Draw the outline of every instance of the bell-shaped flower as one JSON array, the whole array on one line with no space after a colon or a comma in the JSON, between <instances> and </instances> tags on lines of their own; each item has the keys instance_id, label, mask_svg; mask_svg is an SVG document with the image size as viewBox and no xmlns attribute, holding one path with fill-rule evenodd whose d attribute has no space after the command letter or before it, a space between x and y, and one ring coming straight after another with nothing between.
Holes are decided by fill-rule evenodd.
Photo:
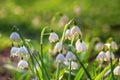
<instances>
[{"instance_id":1,"label":"bell-shaped flower","mask_svg":"<svg viewBox=\"0 0 120 80\"><path fill-rule=\"evenodd\" d=\"M10 40L13 41L20 41L20 35L16 32L12 32L10 36Z\"/></svg>"},{"instance_id":2,"label":"bell-shaped flower","mask_svg":"<svg viewBox=\"0 0 120 80\"><path fill-rule=\"evenodd\" d=\"M120 66L117 66L113 71L114 75L119 76L120 76Z\"/></svg>"},{"instance_id":3,"label":"bell-shaped flower","mask_svg":"<svg viewBox=\"0 0 120 80\"><path fill-rule=\"evenodd\" d=\"M18 55L19 56L23 56L21 57L26 56L30 53L28 53L28 49L24 46L20 47L20 48L18 52L17 51Z\"/></svg>"},{"instance_id":4,"label":"bell-shaped flower","mask_svg":"<svg viewBox=\"0 0 120 80\"><path fill-rule=\"evenodd\" d=\"M13 58L14 56L18 56L17 52L18 52L20 48L16 47L12 47L10 53L10 54Z\"/></svg>"},{"instance_id":5,"label":"bell-shaped flower","mask_svg":"<svg viewBox=\"0 0 120 80\"><path fill-rule=\"evenodd\" d=\"M50 43L55 42L59 39L57 34L55 32L51 32L49 38Z\"/></svg>"},{"instance_id":6,"label":"bell-shaped flower","mask_svg":"<svg viewBox=\"0 0 120 80\"><path fill-rule=\"evenodd\" d=\"M18 68L21 69L29 68L28 67L28 62L24 60L20 60L18 64Z\"/></svg>"},{"instance_id":7,"label":"bell-shaped flower","mask_svg":"<svg viewBox=\"0 0 120 80\"><path fill-rule=\"evenodd\" d=\"M71 35L77 35L78 34L82 36L82 33L79 27L75 25L71 28L71 33L70 31Z\"/></svg>"},{"instance_id":8,"label":"bell-shaped flower","mask_svg":"<svg viewBox=\"0 0 120 80\"><path fill-rule=\"evenodd\" d=\"M80 39L78 39L75 45L76 45L76 48L77 52L84 52L88 49L87 48L85 44L84 41L80 41Z\"/></svg>"},{"instance_id":9,"label":"bell-shaped flower","mask_svg":"<svg viewBox=\"0 0 120 80\"><path fill-rule=\"evenodd\" d=\"M113 53L111 52L110 54L110 51L108 51L104 54L106 54L106 61L109 61L110 59L111 56L111 59L114 59L115 57Z\"/></svg>"},{"instance_id":10,"label":"bell-shaped flower","mask_svg":"<svg viewBox=\"0 0 120 80\"><path fill-rule=\"evenodd\" d=\"M71 40L72 37L70 33L70 29L67 29L65 33L65 39L67 39Z\"/></svg>"},{"instance_id":11,"label":"bell-shaped flower","mask_svg":"<svg viewBox=\"0 0 120 80\"><path fill-rule=\"evenodd\" d=\"M111 46L112 49L117 50L118 48L118 46L116 42L114 41L112 41Z\"/></svg>"},{"instance_id":12,"label":"bell-shaped flower","mask_svg":"<svg viewBox=\"0 0 120 80\"><path fill-rule=\"evenodd\" d=\"M97 51L101 51L103 49L104 45L102 42L100 42L96 44L95 47L96 52Z\"/></svg>"},{"instance_id":13,"label":"bell-shaped flower","mask_svg":"<svg viewBox=\"0 0 120 80\"><path fill-rule=\"evenodd\" d=\"M76 62L72 61L71 62L71 69L78 69L78 64ZM69 67L70 67L70 61L69 61L65 59L64 64Z\"/></svg>"},{"instance_id":14,"label":"bell-shaped flower","mask_svg":"<svg viewBox=\"0 0 120 80\"><path fill-rule=\"evenodd\" d=\"M62 42L57 42L54 48L54 52L60 52L62 49Z\"/></svg>"},{"instance_id":15,"label":"bell-shaped flower","mask_svg":"<svg viewBox=\"0 0 120 80\"><path fill-rule=\"evenodd\" d=\"M56 58L55 62L58 63L62 63L65 59L64 55L60 53L59 53Z\"/></svg>"},{"instance_id":16,"label":"bell-shaped flower","mask_svg":"<svg viewBox=\"0 0 120 80\"><path fill-rule=\"evenodd\" d=\"M103 51L102 51L97 55L96 60L99 61L106 61L106 53Z\"/></svg>"},{"instance_id":17,"label":"bell-shaped flower","mask_svg":"<svg viewBox=\"0 0 120 80\"><path fill-rule=\"evenodd\" d=\"M72 61L71 64L71 69L78 69L78 64L76 62Z\"/></svg>"},{"instance_id":18,"label":"bell-shaped flower","mask_svg":"<svg viewBox=\"0 0 120 80\"><path fill-rule=\"evenodd\" d=\"M68 51L66 55L66 60L71 61L76 60L76 58L74 54L70 51Z\"/></svg>"},{"instance_id":19,"label":"bell-shaped flower","mask_svg":"<svg viewBox=\"0 0 120 80\"><path fill-rule=\"evenodd\" d=\"M68 23L69 19L66 15L62 15L59 21L59 26L62 27L63 27Z\"/></svg>"}]
</instances>

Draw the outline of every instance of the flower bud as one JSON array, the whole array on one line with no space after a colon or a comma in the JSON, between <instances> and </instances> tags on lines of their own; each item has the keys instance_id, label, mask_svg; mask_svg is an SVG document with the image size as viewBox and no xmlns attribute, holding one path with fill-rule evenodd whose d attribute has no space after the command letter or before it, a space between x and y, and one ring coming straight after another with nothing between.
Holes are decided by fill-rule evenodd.
<instances>
[{"instance_id":1,"label":"flower bud","mask_svg":"<svg viewBox=\"0 0 120 80\"><path fill-rule=\"evenodd\" d=\"M20 41L20 37L18 33L16 32L12 32L10 36L10 40L13 41Z\"/></svg>"}]
</instances>

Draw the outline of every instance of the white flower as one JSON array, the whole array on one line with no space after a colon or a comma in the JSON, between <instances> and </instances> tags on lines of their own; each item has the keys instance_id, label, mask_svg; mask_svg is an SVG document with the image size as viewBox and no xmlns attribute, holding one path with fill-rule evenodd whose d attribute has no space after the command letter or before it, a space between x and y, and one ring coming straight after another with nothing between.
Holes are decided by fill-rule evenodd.
<instances>
[{"instance_id":1,"label":"white flower","mask_svg":"<svg viewBox=\"0 0 120 80\"><path fill-rule=\"evenodd\" d=\"M68 51L66 57L67 60L76 60L76 58L74 54L70 51Z\"/></svg>"},{"instance_id":2,"label":"white flower","mask_svg":"<svg viewBox=\"0 0 120 80\"><path fill-rule=\"evenodd\" d=\"M120 66L117 66L113 71L114 75L118 75L116 76L120 75Z\"/></svg>"},{"instance_id":3,"label":"white flower","mask_svg":"<svg viewBox=\"0 0 120 80\"><path fill-rule=\"evenodd\" d=\"M88 49L87 48L85 44L83 40L81 43L79 38L76 43L76 48L77 52L84 52Z\"/></svg>"},{"instance_id":4,"label":"white flower","mask_svg":"<svg viewBox=\"0 0 120 80\"><path fill-rule=\"evenodd\" d=\"M112 41L111 46L111 48L117 50L118 48L118 46L116 42L114 41Z\"/></svg>"},{"instance_id":5,"label":"white flower","mask_svg":"<svg viewBox=\"0 0 120 80\"><path fill-rule=\"evenodd\" d=\"M71 40L71 38L72 38L70 33L70 29L67 29L65 33L65 38Z\"/></svg>"},{"instance_id":6,"label":"white flower","mask_svg":"<svg viewBox=\"0 0 120 80\"><path fill-rule=\"evenodd\" d=\"M57 34L55 32L51 32L49 38L50 43L55 42L59 39Z\"/></svg>"},{"instance_id":7,"label":"white flower","mask_svg":"<svg viewBox=\"0 0 120 80\"><path fill-rule=\"evenodd\" d=\"M71 62L71 69L78 69L78 64L76 62L72 61ZM70 62L67 60L65 60L64 63L66 66L70 67Z\"/></svg>"},{"instance_id":8,"label":"white flower","mask_svg":"<svg viewBox=\"0 0 120 80\"><path fill-rule=\"evenodd\" d=\"M60 53L59 53L56 58L56 62L59 63L63 62L65 59L64 55Z\"/></svg>"},{"instance_id":9,"label":"white flower","mask_svg":"<svg viewBox=\"0 0 120 80\"><path fill-rule=\"evenodd\" d=\"M106 61L109 61L110 59L110 51L108 51L104 54L106 54ZM114 59L115 57L113 53L111 51L111 58Z\"/></svg>"},{"instance_id":10,"label":"white flower","mask_svg":"<svg viewBox=\"0 0 120 80\"><path fill-rule=\"evenodd\" d=\"M20 41L20 37L18 33L16 32L12 32L10 36L10 40L13 41Z\"/></svg>"},{"instance_id":11,"label":"white flower","mask_svg":"<svg viewBox=\"0 0 120 80\"><path fill-rule=\"evenodd\" d=\"M18 55L19 56L27 56L28 54L28 50L25 46L23 46L21 47L20 48L18 52L17 51Z\"/></svg>"},{"instance_id":12,"label":"white flower","mask_svg":"<svg viewBox=\"0 0 120 80\"><path fill-rule=\"evenodd\" d=\"M72 61L71 64L71 68L74 69L78 69L78 64L77 63Z\"/></svg>"},{"instance_id":13,"label":"white flower","mask_svg":"<svg viewBox=\"0 0 120 80\"><path fill-rule=\"evenodd\" d=\"M104 51L102 51L97 55L96 60L99 61L104 61L105 60L106 62L106 55Z\"/></svg>"},{"instance_id":14,"label":"white flower","mask_svg":"<svg viewBox=\"0 0 120 80\"><path fill-rule=\"evenodd\" d=\"M17 56L17 52L19 51L19 48L15 47L12 47L10 53L12 57Z\"/></svg>"},{"instance_id":15,"label":"white flower","mask_svg":"<svg viewBox=\"0 0 120 80\"><path fill-rule=\"evenodd\" d=\"M103 49L104 45L102 42L100 42L96 44L95 47L96 52L97 51L101 51Z\"/></svg>"},{"instance_id":16,"label":"white flower","mask_svg":"<svg viewBox=\"0 0 120 80\"><path fill-rule=\"evenodd\" d=\"M81 10L80 5L79 7L78 5L74 7L74 11L76 14L80 14Z\"/></svg>"},{"instance_id":17,"label":"white flower","mask_svg":"<svg viewBox=\"0 0 120 80\"><path fill-rule=\"evenodd\" d=\"M69 20L67 16L65 15L61 16L61 17L59 21L59 26L64 27L66 23L68 23Z\"/></svg>"},{"instance_id":18,"label":"white flower","mask_svg":"<svg viewBox=\"0 0 120 80\"><path fill-rule=\"evenodd\" d=\"M20 60L18 64L18 68L21 69L23 69L28 68L28 64L27 61L23 60Z\"/></svg>"},{"instance_id":19,"label":"white flower","mask_svg":"<svg viewBox=\"0 0 120 80\"><path fill-rule=\"evenodd\" d=\"M70 31L71 35L78 35L78 34L82 35L82 33L79 27L75 25L75 27L74 25L71 29L71 33Z\"/></svg>"},{"instance_id":20,"label":"white flower","mask_svg":"<svg viewBox=\"0 0 120 80\"><path fill-rule=\"evenodd\" d=\"M54 52L60 52L62 49L62 42L57 42L54 48Z\"/></svg>"}]
</instances>

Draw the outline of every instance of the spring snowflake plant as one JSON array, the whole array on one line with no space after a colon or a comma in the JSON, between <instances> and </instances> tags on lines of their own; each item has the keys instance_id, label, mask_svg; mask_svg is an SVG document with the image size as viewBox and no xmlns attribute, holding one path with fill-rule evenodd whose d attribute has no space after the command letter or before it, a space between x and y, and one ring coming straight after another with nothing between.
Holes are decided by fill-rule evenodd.
<instances>
[{"instance_id":1,"label":"spring snowflake plant","mask_svg":"<svg viewBox=\"0 0 120 80\"><path fill-rule=\"evenodd\" d=\"M83 39L83 36L81 31L79 27L75 24L70 29L70 27L72 24L73 20L71 20L65 25L61 39L60 37L57 33L52 31L50 32L48 40L49 40L49 45L53 44L52 47L52 53L55 53L54 57L48 55L53 55L51 54L44 54L43 42L43 38L45 34L45 30L49 28L46 27L45 26L41 32L40 39L40 48L36 47L36 46L32 40L25 39L18 29L15 27L14 26L14 31L11 33L10 38L12 45L11 52L10 50L11 57L13 57L17 56L19 60L18 65L18 70L21 70L25 72L23 73L30 73L27 75L31 76L30 79L35 80L61 80L59 79L66 80L82 80L94 80L107 79L111 79L113 80L119 78L118 74L119 75L120 75L119 64L116 68L113 66L117 65L117 61L112 51L118 49L117 43L113 41L110 40L108 44L107 42L104 46L102 43L102 47L98 45L97 44L97 48L94 49L99 49L100 53L97 55L96 60L95 60L91 63L89 63L89 57L91 57L92 48L95 48L91 46L95 46L93 44L89 45L86 45L86 43ZM56 59L55 56L55 55L56 55Z\"/></svg>"}]
</instances>

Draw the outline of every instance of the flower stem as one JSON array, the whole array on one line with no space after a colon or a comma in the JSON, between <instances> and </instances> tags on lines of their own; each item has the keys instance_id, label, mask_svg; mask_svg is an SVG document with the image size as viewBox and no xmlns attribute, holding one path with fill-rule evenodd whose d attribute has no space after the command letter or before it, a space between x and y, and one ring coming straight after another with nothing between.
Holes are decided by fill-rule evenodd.
<instances>
[{"instance_id":1,"label":"flower stem","mask_svg":"<svg viewBox=\"0 0 120 80\"><path fill-rule=\"evenodd\" d=\"M70 69L69 67L69 73L68 80L71 80L71 59L69 62Z\"/></svg>"},{"instance_id":2,"label":"flower stem","mask_svg":"<svg viewBox=\"0 0 120 80\"><path fill-rule=\"evenodd\" d=\"M116 79L114 77L113 69L115 68L113 68L112 59L111 47L110 45L110 51L109 49L110 53L110 63L112 76L112 80Z\"/></svg>"},{"instance_id":3,"label":"flower stem","mask_svg":"<svg viewBox=\"0 0 120 80\"><path fill-rule=\"evenodd\" d=\"M31 60L33 64L34 66L35 64L34 59L33 59L31 50L30 49L24 38L18 29L15 27L21 38L21 39L28 50L28 52L30 56ZM35 69L38 77L40 80L40 77L37 69L35 65Z\"/></svg>"},{"instance_id":4,"label":"flower stem","mask_svg":"<svg viewBox=\"0 0 120 80\"><path fill-rule=\"evenodd\" d=\"M65 26L64 31L63 29L62 40L61 38L62 44L65 38L65 32L66 30L73 20L70 20Z\"/></svg>"},{"instance_id":5,"label":"flower stem","mask_svg":"<svg viewBox=\"0 0 120 80\"><path fill-rule=\"evenodd\" d=\"M77 59L84 70L87 76L90 80L92 80L92 79L89 73L85 67L84 65L79 58L76 53L74 53Z\"/></svg>"},{"instance_id":6,"label":"flower stem","mask_svg":"<svg viewBox=\"0 0 120 80\"><path fill-rule=\"evenodd\" d=\"M41 63L43 64L41 64L43 69L44 69L45 72L47 76L48 80L50 80L50 77L49 76L46 68L43 60L43 39L44 33L47 27L44 27L41 32L40 39L40 51L41 55L39 55L40 60L41 58ZM39 54L39 53L38 52L38 54Z\"/></svg>"},{"instance_id":7,"label":"flower stem","mask_svg":"<svg viewBox=\"0 0 120 80\"><path fill-rule=\"evenodd\" d=\"M59 80L59 76L60 70L60 63L58 63L57 68L56 76L56 80Z\"/></svg>"}]
</instances>

